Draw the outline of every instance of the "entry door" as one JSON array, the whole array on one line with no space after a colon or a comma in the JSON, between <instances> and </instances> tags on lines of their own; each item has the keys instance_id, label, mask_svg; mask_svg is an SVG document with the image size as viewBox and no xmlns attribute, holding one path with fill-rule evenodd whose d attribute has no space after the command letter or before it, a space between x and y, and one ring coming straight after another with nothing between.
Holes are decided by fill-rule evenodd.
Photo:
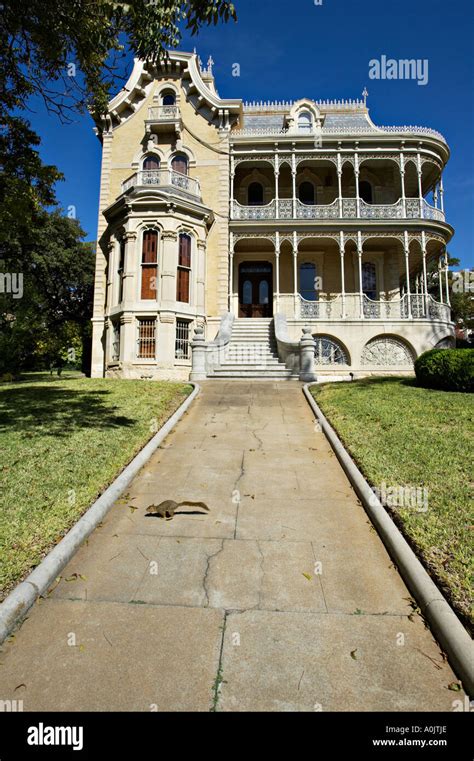
<instances>
[{"instance_id":1,"label":"entry door","mask_svg":"<svg viewBox=\"0 0 474 761\"><path fill-rule=\"evenodd\" d=\"M272 264L268 262L243 262L239 268L239 317L252 317L256 318L271 317L273 313L273 309Z\"/></svg>"}]
</instances>

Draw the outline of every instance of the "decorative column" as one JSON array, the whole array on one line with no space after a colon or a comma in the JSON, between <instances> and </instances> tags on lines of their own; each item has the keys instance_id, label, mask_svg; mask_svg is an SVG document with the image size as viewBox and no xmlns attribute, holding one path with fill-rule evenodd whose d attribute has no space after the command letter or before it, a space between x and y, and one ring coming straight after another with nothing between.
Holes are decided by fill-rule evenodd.
<instances>
[{"instance_id":1,"label":"decorative column","mask_svg":"<svg viewBox=\"0 0 474 761\"><path fill-rule=\"evenodd\" d=\"M444 269L445 275L446 302L449 307L451 305L449 291L449 280L448 276L449 268L449 259L447 251L445 251L444 259L445 265Z\"/></svg>"},{"instance_id":2,"label":"decorative column","mask_svg":"<svg viewBox=\"0 0 474 761\"><path fill-rule=\"evenodd\" d=\"M442 176L441 176L439 185L440 201L440 208L444 215L444 189Z\"/></svg>"},{"instance_id":3,"label":"decorative column","mask_svg":"<svg viewBox=\"0 0 474 761\"><path fill-rule=\"evenodd\" d=\"M295 230L293 233L293 274L294 296L294 318L297 319L298 315L297 307L298 303L298 297L297 274L297 259L298 249L297 234Z\"/></svg>"},{"instance_id":4,"label":"decorative column","mask_svg":"<svg viewBox=\"0 0 474 761\"><path fill-rule=\"evenodd\" d=\"M341 281L341 318L345 319L346 315L345 306L345 278L344 261L345 249L344 232L340 230L340 259Z\"/></svg>"},{"instance_id":5,"label":"decorative column","mask_svg":"<svg viewBox=\"0 0 474 761\"><path fill-rule=\"evenodd\" d=\"M354 156L355 163L354 168L355 175L356 191L356 210L357 218L360 218L360 211L359 178L359 164L358 153L355 153Z\"/></svg>"},{"instance_id":6,"label":"decorative column","mask_svg":"<svg viewBox=\"0 0 474 761\"><path fill-rule=\"evenodd\" d=\"M231 166L230 167L230 219L233 220L234 218L234 188L235 166L235 161L233 155L231 155L230 162Z\"/></svg>"},{"instance_id":7,"label":"decorative column","mask_svg":"<svg viewBox=\"0 0 474 761\"><path fill-rule=\"evenodd\" d=\"M360 308L359 313L360 319L364 319L363 298L363 291L362 268L362 252L363 254L361 233L362 232L358 231L357 236L357 243L358 265L359 287L359 296Z\"/></svg>"},{"instance_id":8,"label":"decorative column","mask_svg":"<svg viewBox=\"0 0 474 761\"><path fill-rule=\"evenodd\" d=\"M118 299L114 291L114 287L117 269L117 259L118 253L115 248L118 248L119 244L116 238L112 238L107 245L107 254L108 266L106 271L107 277L104 303L106 312L107 312L116 304Z\"/></svg>"},{"instance_id":9,"label":"decorative column","mask_svg":"<svg viewBox=\"0 0 474 761\"><path fill-rule=\"evenodd\" d=\"M440 299L440 303L444 303L443 296L442 274L442 257L438 257L438 273L439 285Z\"/></svg>"},{"instance_id":10,"label":"decorative column","mask_svg":"<svg viewBox=\"0 0 474 761\"><path fill-rule=\"evenodd\" d=\"M422 181L422 169L421 156L419 152L417 154L417 168L418 182L419 198L419 202L420 218L424 218L423 198Z\"/></svg>"},{"instance_id":11,"label":"decorative column","mask_svg":"<svg viewBox=\"0 0 474 761\"><path fill-rule=\"evenodd\" d=\"M438 209L438 186L439 185L435 184L433 192L434 208L437 209Z\"/></svg>"},{"instance_id":12,"label":"decorative column","mask_svg":"<svg viewBox=\"0 0 474 761\"><path fill-rule=\"evenodd\" d=\"M291 168L292 176L292 201L293 213L293 217L295 220L297 215L296 192L296 161L294 151L292 154L292 170Z\"/></svg>"},{"instance_id":13,"label":"decorative column","mask_svg":"<svg viewBox=\"0 0 474 761\"><path fill-rule=\"evenodd\" d=\"M299 380L305 382L311 382L317 380L317 378L314 372L315 356L315 342L310 328L307 326L303 328L303 334L300 340L300 369Z\"/></svg>"},{"instance_id":14,"label":"decorative column","mask_svg":"<svg viewBox=\"0 0 474 761\"><path fill-rule=\"evenodd\" d=\"M275 300L276 312L279 313L280 293L280 276L279 267L280 245L280 235L278 231L276 232L275 255L275 265L276 269L275 274Z\"/></svg>"},{"instance_id":15,"label":"decorative column","mask_svg":"<svg viewBox=\"0 0 474 761\"><path fill-rule=\"evenodd\" d=\"M123 280L123 304L136 301L135 294L135 275L140 273L140 262L136 254L136 249L137 231L126 231L123 236L125 241L125 250ZM155 300L157 297L157 283L155 283Z\"/></svg>"},{"instance_id":16,"label":"decorative column","mask_svg":"<svg viewBox=\"0 0 474 761\"><path fill-rule=\"evenodd\" d=\"M405 259L406 281L407 310L407 315L410 320L412 316L411 301L410 280L409 259L409 251L408 232L404 230L404 249Z\"/></svg>"},{"instance_id":17,"label":"decorative column","mask_svg":"<svg viewBox=\"0 0 474 761\"><path fill-rule=\"evenodd\" d=\"M192 381L196 381L205 380L207 376L205 362L206 352L204 334L204 328L201 326L196 326L193 338L191 342L192 356L192 368L189 379Z\"/></svg>"},{"instance_id":18,"label":"decorative column","mask_svg":"<svg viewBox=\"0 0 474 761\"><path fill-rule=\"evenodd\" d=\"M406 218L406 205L405 182L405 159L403 154L401 151L400 156L400 171L401 185L402 201L403 217Z\"/></svg>"},{"instance_id":19,"label":"decorative column","mask_svg":"<svg viewBox=\"0 0 474 761\"><path fill-rule=\"evenodd\" d=\"M233 274L234 252L234 234L230 231L229 240L229 262L228 285L229 290L228 297L228 311L232 313L233 307Z\"/></svg>"},{"instance_id":20,"label":"decorative column","mask_svg":"<svg viewBox=\"0 0 474 761\"><path fill-rule=\"evenodd\" d=\"M275 150L275 163L274 167L275 185L275 218L279 220L279 157L277 152Z\"/></svg>"},{"instance_id":21,"label":"decorative column","mask_svg":"<svg viewBox=\"0 0 474 761\"><path fill-rule=\"evenodd\" d=\"M428 291L427 274L426 251L426 236L424 230L421 233L421 243L423 266L423 281L424 303L424 307L425 317L427 318L429 314L429 302Z\"/></svg>"},{"instance_id":22,"label":"decorative column","mask_svg":"<svg viewBox=\"0 0 474 761\"><path fill-rule=\"evenodd\" d=\"M176 278L178 259L178 235L174 230L162 231L161 237L163 249L161 280L162 285L161 290L161 305L164 310L169 309L175 310L176 298Z\"/></svg>"},{"instance_id":23,"label":"decorative column","mask_svg":"<svg viewBox=\"0 0 474 761\"><path fill-rule=\"evenodd\" d=\"M338 189L338 195L339 213L339 217L342 218L343 214L342 191L342 161L340 152L338 152L337 159L337 167Z\"/></svg>"}]
</instances>

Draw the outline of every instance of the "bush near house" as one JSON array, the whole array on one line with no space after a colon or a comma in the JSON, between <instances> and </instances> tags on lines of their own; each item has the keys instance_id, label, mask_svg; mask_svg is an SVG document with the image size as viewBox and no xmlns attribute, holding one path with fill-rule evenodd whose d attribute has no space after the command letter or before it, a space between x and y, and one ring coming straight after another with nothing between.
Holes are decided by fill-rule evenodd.
<instances>
[{"instance_id":1,"label":"bush near house","mask_svg":"<svg viewBox=\"0 0 474 761\"><path fill-rule=\"evenodd\" d=\"M434 349L421 355L415 362L415 372L418 384L420 387L449 391L474 392L474 349Z\"/></svg>"}]
</instances>

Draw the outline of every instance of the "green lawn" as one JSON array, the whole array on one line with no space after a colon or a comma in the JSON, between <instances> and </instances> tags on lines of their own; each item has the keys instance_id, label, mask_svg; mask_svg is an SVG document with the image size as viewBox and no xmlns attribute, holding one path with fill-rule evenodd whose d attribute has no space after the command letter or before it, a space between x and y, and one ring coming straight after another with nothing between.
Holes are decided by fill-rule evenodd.
<instances>
[{"instance_id":1,"label":"green lawn","mask_svg":"<svg viewBox=\"0 0 474 761\"><path fill-rule=\"evenodd\" d=\"M426 512L396 506L388 509L432 575L464 619L472 622L470 607L472 596L472 543L473 533L472 494L473 488L472 461L474 398L472 394L437 391L418 388L412 379L380 378L347 383L329 383L311 389L315 399L371 485L380 488L383 482L388 486L428 487L428 508Z\"/></svg>"},{"instance_id":2,"label":"green lawn","mask_svg":"<svg viewBox=\"0 0 474 761\"><path fill-rule=\"evenodd\" d=\"M44 555L67 531L190 393L191 387L185 383L123 380L89 379L72 375L59 378L45 374L30 374L24 381L0 384L0 599L41 560Z\"/></svg>"}]
</instances>

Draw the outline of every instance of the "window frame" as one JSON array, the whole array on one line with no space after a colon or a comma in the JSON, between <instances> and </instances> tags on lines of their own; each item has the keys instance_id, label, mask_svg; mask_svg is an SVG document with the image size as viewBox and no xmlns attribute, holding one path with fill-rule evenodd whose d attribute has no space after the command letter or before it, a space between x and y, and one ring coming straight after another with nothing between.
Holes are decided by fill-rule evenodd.
<instances>
[{"instance_id":1,"label":"window frame","mask_svg":"<svg viewBox=\"0 0 474 761\"><path fill-rule=\"evenodd\" d=\"M142 230L141 236L140 257L139 299L141 301L158 301L158 280L159 266L158 262L159 254L159 245L160 239L159 230L155 227L147 227ZM145 237L147 233L154 233L156 242L155 259L154 261L144 261L145 253ZM149 271L155 269L155 292L154 296L144 296L144 272ZM148 292L152 291L149 287Z\"/></svg>"},{"instance_id":2,"label":"window frame","mask_svg":"<svg viewBox=\"0 0 474 761\"><path fill-rule=\"evenodd\" d=\"M156 317L144 316L140 315L136 317L136 337L135 360L139 362L147 361L152 363L156 362L157 346L157 321ZM141 348L142 342L148 341L150 341L153 348L153 355L146 354L148 355L141 354ZM144 323L148 323L153 329L152 337L141 337L141 328L144 327Z\"/></svg>"},{"instance_id":3,"label":"window frame","mask_svg":"<svg viewBox=\"0 0 474 761\"><path fill-rule=\"evenodd\" d=\"M193 250L193 236L187 231L183 230L178 233L178 261L176 275L176 300L178 303L191 305L192 301L191 296L192 270ZM181 257L183 252L181 250L181 240L185 238L189 239L189 252L187 252L189 257L189 264L183 264ZM180 296L182 296L182 279L186 280L183 273L187 273L187 299L183 300Z\"/></svg>"}]
</instances>

